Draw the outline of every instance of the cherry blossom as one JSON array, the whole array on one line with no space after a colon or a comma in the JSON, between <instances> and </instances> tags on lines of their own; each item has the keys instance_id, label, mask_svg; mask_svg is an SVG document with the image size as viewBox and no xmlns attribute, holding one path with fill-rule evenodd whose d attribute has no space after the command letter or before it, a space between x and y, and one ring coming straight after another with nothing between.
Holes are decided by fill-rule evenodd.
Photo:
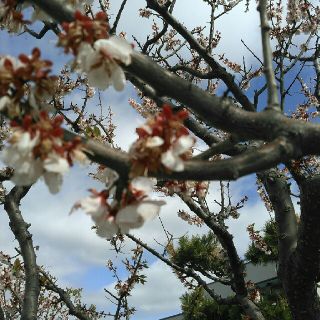
<instances>
[{"instance_id":1,"label":"cherry blossom","mask_svg":"<svg viewBox=\"0 0 320 320\"><path fill-rule=\"evenodd\" d=\"M8 144L3 150L1 154L2 161L14 169L14 174L11 180L17 185L24 186L34 184L42 175L51 193L57 193L61 187L63 176L69 169L72 164L74 159L81 158L85 158L79 139L68 142L62 141L63 131L61 127L63 118L59 116L50 119L47 113L42 111L38 120L35 122L30 115L25 115L21 124L12 122L13 132Z\"/></svg>"},{"instance_id":2,"label":"cherry blossom","mask_svg":"<svg viewBox=\"0 0 320 320\"><path fill-rule=\"evenodd\" d=\"M194 140L191 136L184 135L179 138L175 141L170 149L162 154L161 159L162 164L167 168L171 169L173 171L183 171L184 169L184 162L181 158L180 156L184 154L190 150L194 144Z\"/></svg>"},{"instance_id":3,"label":"cherry blossom","mask_svg":"<svg viewBox=\"0 0 320 320\"><path fill-rule=\"evenodd\" d=\"M177 193L181 193L185 196L192 197L196 197L200 200L201 200L205 199L206 195L207 195L209 186L209 182L207 181L182 181L172 180L174 181L169 181L165 183L165 185L159 190L165 193L167 195L172 196Z\"/></svg>"},{"instance_id":4,"label":"cherry blossom","mask_svg":"<svg viewBox=\"0 0 320 320\"><path fill-rule=\"evenodd\" d=\"M6 110L9 118L15 118L25 114L27 108L33 109L33 112L39 112L41 108L49 110L49 105L46 101L52 98L57 86L57 77L50 75L52 62L48 60L41 59L41 52L38 48L34 48L29 56L21 53L17 59L13 57L9 56L0 57L0 93L2 96L0 106L1 110ZM29 104L25 104L27 100Z\"/></svg>"},{"instance_id":5,"label":"cherry blossom","mask_svg":"<svg viewBox=\"0 0 320 320\"><path fill-rule=\"evenodd\" d=\"M80 46L85 43L89 44L93 47L94 42L100 39L104 39L108 38L109 25L107 22L107 15L103 12L98 12L93 19L83 14L79 11L75 11L75 21L68 23L63 23L62 25L64 32L61 32L59 36L58 46L64 47L64 52L71 52L75 55L77 55Z\"/></svg>"},{"instance_id":6,"label":"cherry blossom","mask_svg":"<svg viewBox=\"0 0 320 320\"><path fill-rule=\"evenodd\" d=\"M0 3L0 26L6 28L9 32L16 33L21 32L23 29L24 25L30 23L29 21L23 20L23 16L21 12L18 10L16 10L18 4L16 0L2 0Z\"/></svg>"},{"instance_id":7,"label":"cherry blossom","mask_svg":"<svg viewBox=\"0 0 320 320\"><path fill-rule=\"evenodd\" d=\"M113 36L108 39L97 40L94 44L93 49L89 44L85 43L81 45L76 59L77 65L77 71L85 72L87 75L89 85L100 89L104 90L111 85L118 91L123 90L126 81L124 73L119 64L129 65L131 61L132 48L124 39Z\"/></svg>"},{"instance_id":8,"label":"cherry blossom","mask_svg":"<svg viewBox=\"0 0 320 320\"><path fill-rule=\"evenodd\" d=\"M161 207L166 202L157 200L153 200L148 197L148 193L152 192L154 185L154 181L145 177L138 177L132 180L127 190L123 191L122 199L120 203L111 197L109 191L105 190L98 192L95 190L90 189L91 195L77 202L71 210L82 208L91 217L96 226L96 229L98 236L109 239L113 237L117 232L126 233L131 229L138 228L142 226L145 222L153 219L158 215Z\"/></svg>"},{"instance_id":9,"label":"cherry blossom","mask_svg":"<svg viewBox=\"0 0 320 320\"><path fill-rule=\"evenodd\" d=\"M75 56L74 66L76 71L87 74L89 85L100 89L104 90L111 85L118 91L123 90L125 83L125 75L120 65L129 65L131 61L132 46L122 38L114 36L109 37L108 31L110 26L106 23L107 18L104 12L98 12L93 20L77 11L75 14L75 22L62 24L65 32L60 35L58 45L63 46L66 52L72 51Z\"/></svg>"},{"instance_id":10,"label":"cherry blossom","mask_svg":"<svg viewBox=\"0 0 320 320\"><path fill-rule=\"evenodd\" d=\"M10 140L11 144L3 149L1 156L1 160L6 164L10 165L14 170L14 174L11 180L17 185L30 185L37 181L37 180L41 175L42 171L42 167L41 160L33 158L33 148L38 144L39 140L39 133L32 138L28 132L23 132L17 129Z\"/></svg>"},{"instance_id":11,"label":"cherry blossom","mask_svg":"<svg viewBox=\"0 0 320 320\"><path fill-rule=\"evenodd\" d=\"M130 152L132 163L132 170L131 174L134 176L147 174L148 171L155 172L160 169L164 169L174 171L182 171L184 168L184 161L191 157L192 149L195 142L194 138L190 136L188 130L184 127L183 122L189 114L184 110L174 113L169 105L164 105L162 111L153 118L151 118L143 125L136 129L139 136L138 140L131 146Z\"/></svg>"}]
</instances>

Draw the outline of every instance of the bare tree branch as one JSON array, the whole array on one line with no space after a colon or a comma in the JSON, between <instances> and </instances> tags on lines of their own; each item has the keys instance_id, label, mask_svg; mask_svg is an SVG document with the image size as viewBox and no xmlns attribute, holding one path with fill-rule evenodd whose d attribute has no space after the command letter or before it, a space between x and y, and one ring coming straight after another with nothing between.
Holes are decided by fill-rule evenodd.
<instances>
[{"instance_id":1,"label":"bare tree branch","mask_svg":"<svg viewBox=\"0 0 320 320\"><path fill-rule=\"evenodd\" d=\"M272 63L272 53L270 41L270 28L268 24L267 11L267 0L260 0L259 3L258 9L260 13L261 29L262 43L264 63L264 71L266 76L266 80L268 87L268 108L277 111L281 111L280 108L278 96L278 92L275 78Z\"/></svg>"},{"instance_id":2,"label":"bare tree branch","mask_svg":"<svg viewBox=\"0 0 320 320\"><path fill-rule=\"evenodd\" d=\"M127 0L123 0L120 7L115 20L113 25L111 29L110 30L110 34L115 34L116 32L117 27L121 17L123 11L127 2Z\"/></svg>"},{"instance_id":3,"label":"bare tree branch","mask_svg":"<svg viewBox=\"0 0 320 320\"><path fill-rule=\"evenodd\" d=\"M279 267L278 271L280 279L284 279L286 271L286 267L288 263L288 259L296 247L298 234L297 219L294 207L291 199L290 190L287 179L284 174L280 172L281 171L276 168L258 174L259 179L263 182L274 211L279 235L278 241L279 253Z\"/></svg>"},{"instance_id":4,"label":"bare tree branch","mask_svg":"<svg viewBox=\"0 0 320 320\"><path fill-rule=\"evenodd\" d=\"M90 317L85 314L83 310L82 310L78 307L74 305L66 291L58 287L46 273L42 270L41 269L41 274L45 279L44 284L43 284L45 288L58 294L60 298L65 304L68 307L70 315L72 315L76 317L81 320L90 320Z\"/></svg>"},{"instance_id":5,"label":"bare tree branch","mask_svg":"<svg viewBox=\"0 0 320 320\"><path fill-rule=\"evenodd\" d=\"M216 62L214 58L208 53L207 49L200 45L189 31L172 16L165 6L160 5L156 0L147 0L148 7L154 10L162 16L164 20L168 22L184 39L186 39L192 49L196 50L200 56L200 57L204 59L212 69L215 74L226 83L228 87L235 97L239 102L246 110L253 111L255 110L251 102L236 84L234 81L234 77L223 68L220 64Z\"/></svg>"},{"instance_id":6,"label":"bare tree branch","mask_svg":"<svg viewBox=\"0 0 320 320\"><path fill-rule=\"evenodd\" d=\"M21 199L26 195L30 188L31 187L14 187L5 198L4 207L8 215L10 221L9 225L19 244L24 263L25 273L26 278L25 283L25 290L22 309L21 320L37 320L38 298L40 292L39 279L39 275L36 262L36 257L33 244L32 237L28 230L29 226L24 220L19 209Z\"/></svg>"}]
</instances>

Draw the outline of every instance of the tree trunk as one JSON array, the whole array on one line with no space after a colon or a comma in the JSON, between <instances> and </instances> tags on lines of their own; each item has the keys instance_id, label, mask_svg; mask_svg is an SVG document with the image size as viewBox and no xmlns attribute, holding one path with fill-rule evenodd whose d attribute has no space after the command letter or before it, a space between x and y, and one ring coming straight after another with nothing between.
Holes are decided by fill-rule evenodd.
<instances>
[{"instance_id":1,"label":"tree trunk","mask_svg":"<svg viewBox=\"0 0 320 320\"><path fill-rule=\"evenodd\" d=\"M320 320L320 307L319 298L317 294L317 282L319 281L320 253L320 176L313 176L315 177L305 179L299 183L300 191L300 196L301 214L299 228L297 247L287 261L286 269L282 279L284 288L294 320Z\"/></svg>"}]
</instances>

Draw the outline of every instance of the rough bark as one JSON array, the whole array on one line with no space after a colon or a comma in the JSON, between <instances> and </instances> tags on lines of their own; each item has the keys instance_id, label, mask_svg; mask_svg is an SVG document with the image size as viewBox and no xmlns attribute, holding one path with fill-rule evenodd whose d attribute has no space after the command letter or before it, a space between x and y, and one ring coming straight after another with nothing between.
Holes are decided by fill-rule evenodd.
<instances>
[{"instance_id":1,"label":"rough bark","mask_svg":"<svg viewBox=\"0 0 320 320\"><path fill-rule=\"evenodd\" d=\"M24 263L25 273L25 288L21 316L21 320L37 320L38 298L40 292L39 275L33 243L32 236L28 231L29 226L24 220L19 209L21 199L25 196L29 189L29 187L14 187L5 198L4 207L8 215L10 221L9 225L19 244Z\"/></svg>"},{"instance_id":2,"label":"rough bark","mask_svg":"<svg viewBox=\"0 0 320 320\"><path fill-rule=\"evenodd\" d=\"M320 307L319 298L317 294L317 282L319 281L320 263L320 216L319 212L320 208L320 176L315 176L300 182L300 197L301 213L298 240L296 249L290 256L286 269L287 273L285 277L284 285L289 304L293 315L293 320L306 320L304 319L316 320L320 319Z\"/></svg>"},{"instance_id":3,"label":"rough bark","mask_svg":"<svg viewBox=\"0 0 320 320\"><path fill-rule=\"evenodd\" d=\"M319 213L320 203L320 177L316 176L299 181L301 213L299 228L299 233L297 226L297 219L291 199L290 194L290 188L286 178L278 169L273 169L257 175L263 182L274 210L279 234L279 266L278 275L282 282L283 287L288 300L289 306L294 320L306 320L304 319L316 320L320 319L320 305L316 287L319 280L320 264L320 217Z\"/></svg>"}]
</instances>

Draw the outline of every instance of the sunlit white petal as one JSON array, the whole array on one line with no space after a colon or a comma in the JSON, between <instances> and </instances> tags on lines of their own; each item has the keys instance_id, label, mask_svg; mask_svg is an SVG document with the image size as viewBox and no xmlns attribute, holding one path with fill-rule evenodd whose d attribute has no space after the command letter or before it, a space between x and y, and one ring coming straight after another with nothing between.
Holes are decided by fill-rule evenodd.
<instances>
[{"instance_id":1,"label":"sunlit white petal","mask_svg":"<svg viewBox=\"0 0 320 320\"><path fill-rule=\"evenodd\" d=\"M177 139L177 140L173 145L173 150L172 150L176 155L180 155L188 151L194 144L194 140L191 136L187 135L184 135Z\"/></svg>"},{"instance_id":2,"label":"sunlit white petal","mask_svg":"<svg viewBox=\"0 0 320 320\"><path fill-rule=\"evenodd\" d=\"M156 182L153 180L149 178L145 177L136 177L131 181L131 185L132 189L138 190L143 192L144 194L148 194L152 192Z\"/></svg>"},{"instance_id":3,"label":"sunlit white petal","mask_svg":"<svg viewBox=\"0 0 320 320\"><path fill-rule=\"evenodd\" d=\"M50 192L53 194L55 194L59 192L63 181L63 177L60 173L52 172L45 172L43 175L45 182L48 187Z\"/></svg>"},{"instance_id":4,"label":"sunlit white petal","mask_svg":"<svg viewBox=\"0 0 320 320\"><path fill-rule=\"evenodd\" d=\"M146 142L146 147L151 148L157 147L163 145L164 141L161 137L157 136L153 136L155 137L149 137Z\"/></svg>"},{"instance_id":5,"label":"sunlit white petal","mask_svg":"<svg viewBox=\"0 0 320 320\"><path fill-rule=\"evenodd\" d=\"M184 169L184 163L182 159L175 153L171 150L173 149L169 149L168 151L164 152L161 156L161 163L167 168L173 171L183 171Z\"/></svg>"},{"instance_id":6,"label":"sunlit white petal","mask_svg":"<svg viewBox=\"0 0 320 320\"><path fill-rule=\"evenodd\" d=\"M60 157L58 154L54 153L50 153L48 157L44 160L43 166L46 171L50 172L59 173L61 174L66 173L69 169L69 165L68 161L64 158Z\"/></svg>"}]
</instances>

